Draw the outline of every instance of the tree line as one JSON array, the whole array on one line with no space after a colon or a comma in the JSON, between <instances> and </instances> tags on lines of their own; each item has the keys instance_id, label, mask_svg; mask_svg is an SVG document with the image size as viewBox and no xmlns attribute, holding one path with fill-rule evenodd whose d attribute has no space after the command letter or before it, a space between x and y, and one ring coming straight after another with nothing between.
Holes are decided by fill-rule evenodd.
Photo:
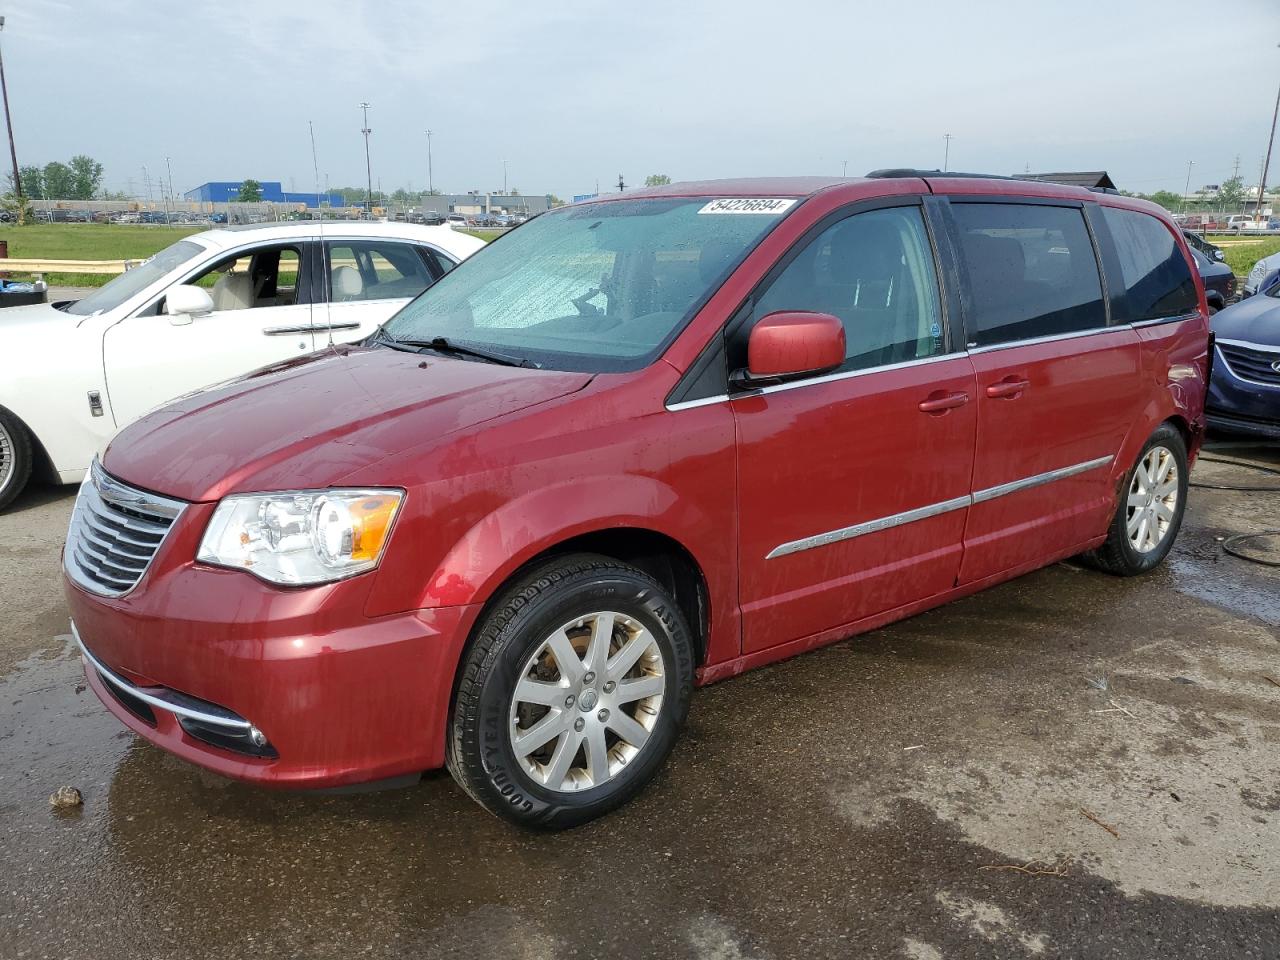
<instances>
[{"instance_id":1,"label":"tree line","mask_svg":"<svg viewBox=\"0 0 1280 960\"><path fill-rule=\"evenodd\" d=\"M52 161L42 167L33 165L20 167L19 171L23 196L32 200L89 200L98 197L101 186L104 170L103 165L87 155L75 155L67 162Z\"/></svg>"}]
</instances>

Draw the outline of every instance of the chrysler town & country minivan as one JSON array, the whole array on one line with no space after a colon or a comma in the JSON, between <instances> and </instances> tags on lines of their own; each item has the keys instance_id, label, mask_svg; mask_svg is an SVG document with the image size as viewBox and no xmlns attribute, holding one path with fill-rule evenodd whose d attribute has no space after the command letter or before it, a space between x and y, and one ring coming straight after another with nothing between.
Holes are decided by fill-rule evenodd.
<instances>
[{"instance_id":1,"label":"chrysler town & country minivan","mask_svg":"<svg viewBox=\"0 0 1280 960\"><path fill-rule=\"evenodd\" d=\"M1046 183L900 170L852 180L780 179L675 184L553 210L519 227L449 272L358 346L334 346L172 403L119 433L82 484L65 550L66 589L90 685L111 712L142 737L202 767L257 784L315 788L401 780L442 765L488 810L530 827L566 828L617 807L649 781L672 749L695 687L879 626L1071 556L1120 576L1147 572L1168 554L1185 511L1188 471L1201 439L1209 341L1205 297L1180 231L1160 208L1138 200Z\"/></svg>"}]
</instances>

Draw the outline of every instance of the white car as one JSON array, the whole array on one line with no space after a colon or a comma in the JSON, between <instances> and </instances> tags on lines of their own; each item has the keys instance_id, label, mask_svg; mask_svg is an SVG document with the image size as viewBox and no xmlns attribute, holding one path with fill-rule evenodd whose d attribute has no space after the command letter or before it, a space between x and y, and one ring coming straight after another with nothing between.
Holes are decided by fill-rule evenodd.
<instances>
[{"instance_id":1,"label":"white car","mask_svg":"<svg viewBox=\"0 0 1280 960\"><path fill-rule=\"evenodd\" d=\"M9 504L35 470L60 483L82 480L95 452L121 427L170 400L262 367L325 348L329 343L359 341L465 257L484 246L483 241L443 226L303 222L217 229L187 237L117 277L80 301L0 309L0 510Z\"/></svg>"}]
</instances>

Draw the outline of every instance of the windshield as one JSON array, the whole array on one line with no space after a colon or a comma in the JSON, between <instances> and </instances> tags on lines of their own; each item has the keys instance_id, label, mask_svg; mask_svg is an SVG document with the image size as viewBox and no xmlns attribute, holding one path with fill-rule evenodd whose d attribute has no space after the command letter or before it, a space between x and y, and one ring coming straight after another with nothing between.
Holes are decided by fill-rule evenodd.
<instances>
[{"instance_id":1,"label":"windshield","mask_svg":"<svg viewBox=\"0 0 1280 960\"><path fill-rule=\"evenodd\" d=\"M67 307L67 312L79 315L89 315L113 309L157 280L206 250L202 245L184 240L173 244L147 260L113 279L89 295Z\"/></svg>"},{"instance_id":2,"label":"windshield","mask_svg":"<svg viewBox=\"0 0 1280 960\"><path fill-rule=\"evenodd\" d=\"M401 341L427 341L442 337L459 344L483 347L549 368L595 372L636 369L651 361L757 242L799 201L792 199L719 200L703 197L621 200L566 208L539 216L459 265L389 321L385 333Z\"/></svg>"}]
</instances>

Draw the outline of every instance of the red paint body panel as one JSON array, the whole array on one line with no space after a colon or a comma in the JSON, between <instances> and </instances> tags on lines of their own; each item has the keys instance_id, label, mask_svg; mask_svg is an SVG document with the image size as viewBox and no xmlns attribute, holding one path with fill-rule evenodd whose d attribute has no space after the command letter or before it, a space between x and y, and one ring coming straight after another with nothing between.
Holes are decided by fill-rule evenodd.
<instances>
[{"instance_id":1,"label":"red paint body panel","mask_svg":"<svg viewBox=\"0 0 1280 960\"><path fill-rule=\"evenodd\" d=\"M191 501L135 591L118 600L92 595L68 582L66 592L80 637L102 661L140 683L162 685L234 710L264 731L281 756L273 761L248 758L189 738L164 710L154 728L132 717L89 670L95 691L130 728L182 757L227 775L269 784L332 787L441 765L455 670L484 604L530 560L576 536L635 528L667 537L696 562L705 583L708 629L699 680L707 682L888 622L1099 544L1116 501L1116 488L1153 428L1169 419L1186 428L1193 455L1201 432L1207 353L1207 310L1193 319L947 357L777 390L667 408L669 394L772 266L822 218L860 200L937 192L1057 197L1155 212L1145 203L1051 184L947 178L886 180L764 180L671 185L624 196L795 196L801 201L747 256L653 364L632 373L586 374L521 369L377 349L339 348L179 402L122 431L104 455L108 472L138 487ZM230 493L340 485L401 487L407 493L378 570L336 584L306 589L275 588L241 572L205 567L192 559L216 500ZM783 544L955 499L962 505L893 527L766 559ZM1102 469L971 507L970 492L1108 455L1115 459ZM1015 397L987 397L986 388L1013 377L1028 381Z\"/></svg>"}]
</instances>

